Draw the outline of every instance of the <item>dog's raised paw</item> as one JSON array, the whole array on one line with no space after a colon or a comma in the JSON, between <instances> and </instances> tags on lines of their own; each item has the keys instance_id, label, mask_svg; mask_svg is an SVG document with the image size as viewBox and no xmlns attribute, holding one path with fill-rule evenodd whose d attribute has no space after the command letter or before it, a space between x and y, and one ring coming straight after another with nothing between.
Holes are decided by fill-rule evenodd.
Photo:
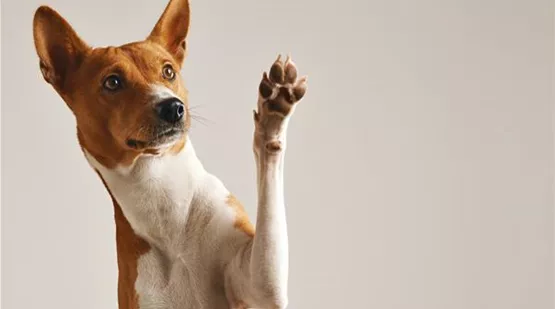
<instances>
[{"instance_id":1,"label":"dog's raised paw","mask_svg":"<svg viewBox=\"0 0 555 309\"><path fill-rule=\"evenodd\" d=\"M294 105L302 99L305 94L307 87L306 82L308 78L304 77L297 79L297 68L289 56L283 63L279 55L271 67L269 73L264 72L262 79L259 86L259 113L263 113L266 109L268 113L280 115L284 117L290 114Z\"/></svg>"},{"instance_id":2,"label":"dog's raised paw","mask_svg":"<svg viewBox=\"0 0 555 309\"><path fill-rule=\"evenodd\" d=\"M262 79L259 86L258 110L254 111L255 131L255 138L254 143L255 151L273 154L281 153L285 146L285 136L287 124L286 119L292 115L295 106L304 96L307 88L306 81L306 77L297 78L297 68L288 55L284 63L281 61L281 57L278 57L271 67L269 73L264 72Z\"/></svg>"}]
</instances>

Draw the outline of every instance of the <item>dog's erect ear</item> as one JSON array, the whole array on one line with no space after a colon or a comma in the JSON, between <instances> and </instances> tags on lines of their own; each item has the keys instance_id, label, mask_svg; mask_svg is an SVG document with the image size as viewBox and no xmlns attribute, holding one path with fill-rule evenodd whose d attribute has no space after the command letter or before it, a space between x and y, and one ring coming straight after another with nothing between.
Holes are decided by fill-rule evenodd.
<instances>
[{"instance_id":1,"label":"dog's erect ear","mask_svg":"<svg viewBox=\"0 0 555 309\"><path fill-rule=\"evenodd\" d=\"M51 84L59 91L63 91L63 87L69 73L77 67L84 57L87 51L90 47L78 37L76 33L71 27L68 22L52 9L46 6L41 6L37 10L34 16L33 25L33 31L35 46L37 52L40 59L40 69L46 81Z\"/></svg>"},{"instance_id":2,"label":"dog's erect ear","mask_svg":"<svg viewBox=\"0 0 555 309\"><path fill-rule=\"evenodd\" d=\"M189 0L171 0L149 36L148 39L162 45L169 53L173 55L176 61L181 64L185 55L186 44L185 40L188 32L190 17Z\"/></svg>"}]
</instances>

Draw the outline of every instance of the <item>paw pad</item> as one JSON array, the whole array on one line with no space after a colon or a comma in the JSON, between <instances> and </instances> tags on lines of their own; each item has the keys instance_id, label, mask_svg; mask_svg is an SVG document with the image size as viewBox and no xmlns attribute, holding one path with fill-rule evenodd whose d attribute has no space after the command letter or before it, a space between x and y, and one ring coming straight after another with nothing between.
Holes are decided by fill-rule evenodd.
<instances>
[{"instance_id":1,"label":"paw pad","mask_svg":"<svg viewBox=\"0 0 555 309\"><path fill-rule=\"evenodd\" d=\"M271 96L273 92L273 86L268 77L267 73L265 72L264 72L262 81L261 82L259 86L259 90L260 94L263 98L267 98Z\"/></svg>"},{"instance_id":2,"label":"paw pad","mask_svg":"<svg viewBox=\"0 0 555 309\"><path fill-rule=\"evenodd\" d=\"M272 65L268 74L264 73L259 86L259 92L260 96L264 102L259 108L265 108L269 111L277 113L283 116L287 116L290 112L294 104L301 100L306 92L306 76L297 80L297 69L289 55L283 64L281 60L281 56L279 56Z\"/></svg>"},{"instance_id":3,"label":"paw pad","mask_svg":"<svg viewBox=\"0 0 555 309\"><path fill-rule=\"evenodd\" d=\"M270 80L276 83L280 83L283 84L285 80L284 79L284 71L283 66L281 62L281 55L278 56L278 57L271 67L270 72Z\"/></svg>"}]
</instances>

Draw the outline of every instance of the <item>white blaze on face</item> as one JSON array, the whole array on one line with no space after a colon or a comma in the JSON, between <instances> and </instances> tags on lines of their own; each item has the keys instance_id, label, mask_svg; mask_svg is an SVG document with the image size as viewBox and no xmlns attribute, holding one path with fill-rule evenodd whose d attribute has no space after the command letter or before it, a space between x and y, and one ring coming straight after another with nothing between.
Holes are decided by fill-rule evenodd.
<instances>
[{"instance_id":1,"label":"white blaze on face","mask_svg":"<svg viewBox=\"0 0 555 309\"><path fill-rule=\"evenodd\" d=\"M156 104L166 99L173 98L179 98L172 90L162 85L158 84L155 84L151 85L152 92L150 93L153 95L154 99L154 103Z\"/></svg>"}]
</instances>

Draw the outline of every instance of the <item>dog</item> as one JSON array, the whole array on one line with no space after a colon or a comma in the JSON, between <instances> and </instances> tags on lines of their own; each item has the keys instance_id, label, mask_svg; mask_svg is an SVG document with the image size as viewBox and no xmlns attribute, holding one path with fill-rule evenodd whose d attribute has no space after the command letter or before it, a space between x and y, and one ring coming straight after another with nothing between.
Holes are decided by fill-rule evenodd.
<instances>
[{"instance_id":1,"label":"dog","mask_svg":"<svg viewBox=\"0 0 555 309\"><path fill-rule=\"evenodd\" d=\"M146 39L116 47L92 48L82 40L63 17L47 6L40 6L35 13L33 23L33 37L43 78L53 87L75 116L78 141L86 159L104 184L113 202L115 215L118 269L118 303L120 309L253 308L281 309L287 307L288 245L283 189L283 174L287 124L297 105L307 91L306 77L298 78L296 66L288 56L284 61L279 57L263 75L258 88L258 102L253 114L254 124L253 146L258 178L258 208L256 226L252 225L241 204L226 188L218 178L207 172L198 158L188 135L191 119L187 97L180 73L186 53L186 40L189 27L190 11L188 0L171 0Z\"/></svg>"}]
</instances>

